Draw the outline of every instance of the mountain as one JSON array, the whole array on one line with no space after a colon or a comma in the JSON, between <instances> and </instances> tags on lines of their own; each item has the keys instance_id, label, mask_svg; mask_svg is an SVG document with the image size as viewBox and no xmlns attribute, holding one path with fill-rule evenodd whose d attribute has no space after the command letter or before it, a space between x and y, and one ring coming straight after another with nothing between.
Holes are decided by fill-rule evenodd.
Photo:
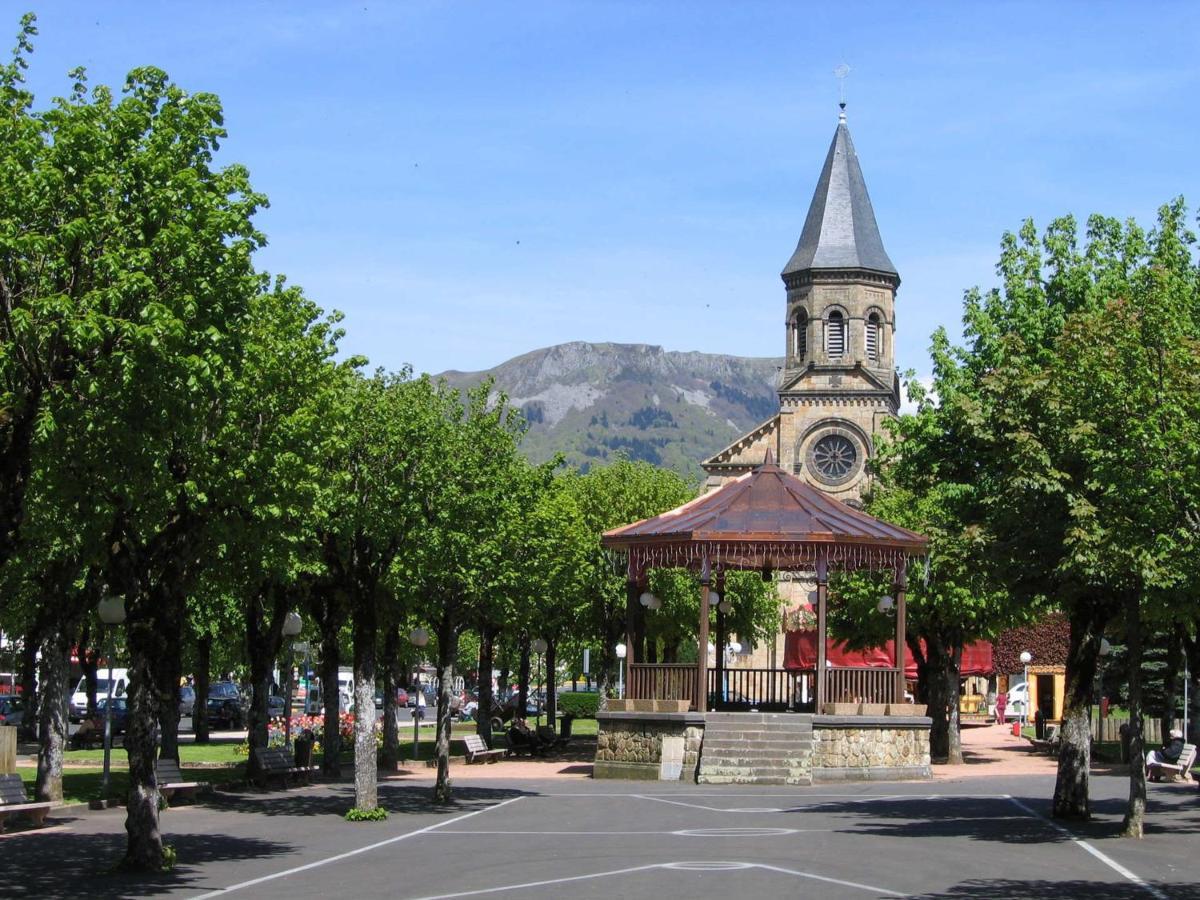
<instances>
[{"instance_id":1,"label":"mountain","mask_svg":"<svg viewBox=\"0 0 1200 900\"><path fill-rule=\"evenodd\" d=\"M573 342L530 352L482 372L447 371L439 376L457 388L472 387L490 376L512 405L523 410L530 427L521 447L532 461L541 463L561 451L569 463L585 468L622 450L630 456L698 477L701 462L777 412L776 376L783 360L671 351L652 345Z\"/></svg>"}]
</instances>

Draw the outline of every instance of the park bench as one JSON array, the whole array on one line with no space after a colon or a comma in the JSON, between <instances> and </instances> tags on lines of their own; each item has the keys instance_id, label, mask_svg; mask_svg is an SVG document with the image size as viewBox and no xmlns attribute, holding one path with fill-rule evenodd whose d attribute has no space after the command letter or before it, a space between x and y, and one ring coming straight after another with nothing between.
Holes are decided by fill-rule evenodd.
<instances>
[{"instance_id":1,"label":"park bench","mask_svg":"<svg viewBox=\"0 0 1200 900\"><path fill-rule=\"evenodd\" d=\"M465 739L466 762L470 764L476 761L494 762L506 752L502 749L489 749L480 734L468 735Z\"/></svg>"},{"instance_id":2,"label":"park bench","mask_svg":"<svg viewBox=\"0 0 1200 900\"><path fill-rule=\"evenodd\" d=\"M526 752L531 756L544 754L548 748L546 744L533 731L520 729L514 726L509 728L507 732L508 744L508 753L515 756Z\"/></svg>"},{"instance_id":3,"label":"park bench","mask_svg":"<svg viewBox=\"0 0 1200 900\"><path fill-rule=\"evenodd\" d=\"M207 791L210 787L209 782L193 781L185 781L181 772L178 761L171 759L158 759L155 764L155 772L156 782L161 795L169 800L177 793L188 796L198 792Z\"/></svg>"},{"instance_id":4,"label":"park bench","mask_svg":"<svg viewBox=\"0 0 1200 900\"><path fill-rule=\"evenodd\" d=\"M16 774L0 775L0 833L4 830L5 819L10 815L23 812L27 813L32 822L39 827L43 825L46 816L53 804L49 802L29 802L24 783L20 776Z\"/></svg>"},{"instance_id":5,"label":"park bench","mask_svg":"<svg viewBox=\"0 0 1200 900\"><path fill-rule=\"evenodd\" d=\"M312 771L316 768L309 766L295 766L293 756L286 748L280 747L273 748L256 748L254 752L258 767L260 779L264 787L270 778L277 777L281 779L285 788L290 778L294 778L308 785Z\"/></svg>"},{"instance_id":6,"label":"park bench","mask_svg":"<svg viewBox=\"0 0 1200 900\"><path fill-rule=\"evenodd\" d=\"M1164 776L1169 776L1171 780L1184 779L1195 760L1197 751L1196 745L1185 742L1178 760L1175 764L1165 762L1157 763L1148 766L1148 774L1157 781Z\"/></svg>"},{"instance_id":7,"label":"park bench","mask_svg":"<svg viewBox=\"0 0 1200 900\"><path fill-rule=\"evenodd\" d=\"M541 725L536 728L536 736L549 748L555 748L567 745L571 739L566 737L560 737L551 725Z\"/></svg>"}]
</instances>

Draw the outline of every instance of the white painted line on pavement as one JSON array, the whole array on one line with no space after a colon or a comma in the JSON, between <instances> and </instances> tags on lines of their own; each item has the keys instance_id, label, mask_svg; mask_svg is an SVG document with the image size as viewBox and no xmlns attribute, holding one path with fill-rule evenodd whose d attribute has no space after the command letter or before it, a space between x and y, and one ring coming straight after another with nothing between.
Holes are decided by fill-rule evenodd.
<instances>
[{"instance_id":1,"label":"white painted line on pavement","mask_svg":"<svg viewBox=\"0 0 1200 900\"><path fill-rule=\"evenodd\" d=\"M906 895L897 892L863 884L759 863L732 861L681 861L677 862L653 864L576 876L530 882L428 896L417 900L455 900L459 898L514 891L631 874L659 869L673 871L708 872L739 871L752 868L757 868L820 882L858 889L870 893L901 897Z\"/></svg>"},{"instance_id":2,"label":"white painted line on pavement","mask_svg":"<svg viewBox=\"0 0 1200 900\"><path fill-rule=\"evenodd\" d=\"M488 807L436 823L432 825L324 859L208 892L197 896L192 900L209 900L209 898L221 897L233 892L320 867L389 845L431 832L446 826L507 805L524 798L517 796Z\"/></svg>"},{"instance_id":3,"label":"white painted line on pavement","mask_svg":"<svg viewBox=\"0 0 1200 900\"><path fill-rule=\"evenodd\" d=\"M524 836L640 836L651 835L664 836L703 837L766 837L787 835L800 833L824 832L829 829L758 828L719 828L715 829L653 830L608 830L574 831L554 830L550 831L524 830L444 830L439 833L439 837L452 836L476 836L480 835L497 836L517 835Z\"/></svg>"},{"instance_id":4,"label":"white painted line on pavement","mask_svg":"<svg viewBox=\"0 0 1200 900\"><path fill-rule=\"evenodd\" d=\"M1089 843L1058 823L1042 815L1014 797L1008 794L1007 799L1028 815L1042 821L1131 882L1137 885L1159 900L1168 900L1167 895L1121 864L1106 855Z\"/></svg>"}]
</instances>

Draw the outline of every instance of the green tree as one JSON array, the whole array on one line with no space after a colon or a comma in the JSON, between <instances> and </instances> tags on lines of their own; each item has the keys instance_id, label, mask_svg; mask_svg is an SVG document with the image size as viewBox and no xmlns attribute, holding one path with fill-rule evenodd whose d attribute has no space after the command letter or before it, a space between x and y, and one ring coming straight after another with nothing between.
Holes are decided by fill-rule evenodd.
<instances>
[{"instance_id":1,"label":"green tree","mask_svg":"<svg viewBox=\"0 0 1200 900\"><path fill-rule=\"evenodd\" d=\"M418 502L422 517L420 529L401 564L403 583L420 598L420 615L429 622L436 639L438 687L435 802L444 803L450 800L449 755L452 722L450 692L461 631L490 616L480 611L503 603L514 570L506 556L515 522L529 509L536 494L528 465L516 450L525 423L502 396L492 396L492 385L486 382L463 396L439 384L438 397L442 421L447 425L437 446L437 477L426 483Z\"/></svg>"},{"instance_id":2,"label":"green tree","mask_svg":"<svg viewBox=\"0 0 1200 900\"><path fill-rule=\"evenodd\" d=\"M597 681L603 693L615 685L616 665L615 647L626 630L626 612L627 590L625 570L617 567L601 547L600 540L604 531L667 511L693 498L697 489L678 473L622 458L606 466L593 468L585 475L573 474L567 478L566 487L572 493L592 539L592 582L587 591L590 601L586 615L580 618L580 627L597 646L598 653L593 655ZM639 604L634 611L637 634L643 632L644 609Z\"/></svg>"},{"instance_id":3,"label":"green tree","mask_svg":"<svg viewBox=\"0 0 1200 900\"><path fill-rule=\"evenodd\" d=\"M979 502L973 518L988 566L1018 602L1051 601L1067 614L1071 626L1063 736L1053 810L1056 817L1088 817L1089 713L1101 635L1119 617L1132 642L1139 637L1143 618L1161 616L1162 602L1194 574L1195 502L1195 399L1196 273L1181 200L1162 209L1156 231L1148 236L1134 224L1092 216L1081 249L1074 219L1057 219L1040 239L1031 223L1003 240L999 269L1003 286L985 294L968 292L963 324L968 346L952 349L943 332L935 336L934 355L942 419L947 427L940 460L960 459ZM1141 768L1132 775L1129 832L1140 832ZM1134 712L1135 747L1140 751L1140 716Z\"/></svg>"},{"instance_id":4,"label":"green tree","mask_svg":"<svg viewBox=\"0 0 1200 900\"><path fill-rule=\"evenodd\" d=\"M320 588L350 615L352 621L354 672L355 806L367 811L377 808L377 752L374 709L381 607L391 599L407 595L389 588L399 551L411 543L439 479L452 458L443 435L453 423L444 389L433 385L427 377L412 381L406 371L392 376L381 372L369 378L344 378L339 422L333 430L327 464L330 476L319 504L317 535L326 584ZM326 736L337 727L336 719L331 723L326 705ZM335 620L323 622L323 634L339 623ZM325 681L327 699L335 681ZM326 674L330 647L325 648ZM398 618L396 609L388 616Z\"/></svg>"}]
</instances>

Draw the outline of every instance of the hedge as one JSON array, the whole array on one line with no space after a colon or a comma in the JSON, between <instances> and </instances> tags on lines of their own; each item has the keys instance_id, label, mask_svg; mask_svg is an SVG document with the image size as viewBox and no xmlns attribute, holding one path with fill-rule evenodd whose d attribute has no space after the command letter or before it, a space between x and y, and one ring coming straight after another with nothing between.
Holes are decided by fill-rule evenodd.
<instances>
[{"instance_id":1,"label":"hedge","mask_svg":"<svg viewBox=\"0 0 1200 900\"><path fill-rule=\"evenodd\" d=\"M579 718L595 718L599 707L599 694L595 692L577 692L570 691L558 693L558 710L561 715L569 714Z\"/></svg>"}]
</instances>

